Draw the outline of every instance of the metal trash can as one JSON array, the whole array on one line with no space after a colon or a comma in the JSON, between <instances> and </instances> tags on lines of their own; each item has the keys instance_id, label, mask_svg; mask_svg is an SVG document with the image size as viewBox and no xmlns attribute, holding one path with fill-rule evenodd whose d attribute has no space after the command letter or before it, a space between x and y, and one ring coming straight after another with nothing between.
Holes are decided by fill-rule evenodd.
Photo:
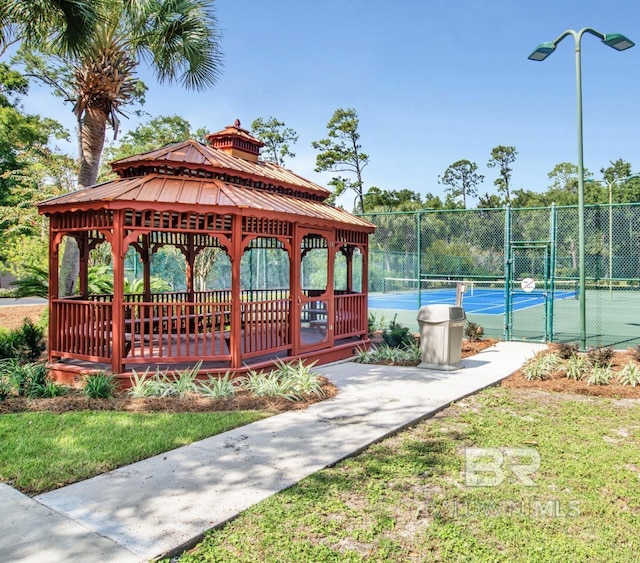
<instances>
[{"instance_id":1,"label":"metal trash can","mask_svg":"<svg viewBox=\"0 0 640 563\"><path fill-rule=\"evenodd\" d=\"M466 317L464 309L459 306L437 304L420 307L417 318L420 331L420 343L422 363L417 367L449 371L461 368L462 340Z\"/></svg>"}]
</instances>

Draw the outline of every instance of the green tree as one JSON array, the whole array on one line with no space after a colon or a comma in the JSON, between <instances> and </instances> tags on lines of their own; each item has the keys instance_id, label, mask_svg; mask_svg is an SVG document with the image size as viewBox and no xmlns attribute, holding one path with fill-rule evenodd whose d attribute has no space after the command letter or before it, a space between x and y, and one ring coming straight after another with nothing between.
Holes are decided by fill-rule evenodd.
<instances>
[{"instance_id":1,"label":"green tree","mask_svg":"<svg viewBox=\"0 0 640 563\"><path fill-rule=\"evenodd\" d=\"M444 208L444 204L439 196L435 195L431 193L427 193L423 199L423 208L428 209L439 210Z\"/></svg>"},{"instance_id":2,"label":"green tree","mask_svg":"<svg viewBox=\"0 0 640 563\"><path fill-rule=\"evenodd\" d=\"M99 5L101 9L99 23L90 40L78 54L64 56L56 73L55 65L30 66L34 73L73 103L73 110L78 120L79 142L78 186L83 187L96 183L108 124L117 132L122 107L137 101L141 92L140 84L134 74L140 60L144 60L150 65L160 83L177 82L188 89L201 90L212 86L217 80L221 65L218 25L208 0L104 0ZM78 252L75 244L67 244L62 262L60 286L65 295L73 294L78 268ZM65 77L70 81L65 86L60 83ZM50 50L51 55L61 55Z\"/></svg>"},{"instance_id":3,"label":"green tree","mask_svg":"<svg viewBox=\"0 0 640 563\"><path fill-rule=\"evenodd\" d=\"M513 191L512 194L511 205L515 208L533 207L546 206L550 204L547 197L546 193L535 192L531 190L518 189Z\"/></svg>"},{"instance_id":4,"label":"green tree","mask_svg":"<svg viewBox=\"0 0 640 563\"><path fill-rule=\"evenodd\" d=\"M610 161L610 166L601 168L601 173L606 182L615 182L613 189L613 201L617 203L630 203L640 201L640 178L633 178L626 180L632 174L632 164L621 159L614 161ZM607 203L608 201L608 192L607 194Z\"/></svg>"},{"instance_id":5,"label":"green tree","mask_svg":"<svg viewBox=\"0 0 640 563\"><path fill-rule=\"evenodd\" d=\"M44 119L37 115L25 114L21 108L21 99L28 94L28 80L5 63L0 63L0 270L20 274L25 266L32 264L45 265L47 252L46 238L48 233L46 220L38 216L33 204L51 195L57 195L59 184L56 176L59 170L58 165L62 156L50 150L47 145L50 139L66 137L66 133L60 124L50 119Z\"/></svg>"},{"instance_id":6,"label":"green tree","mask_svg":"<svg viewBox=\"0 0 640 563\"><path fill-rule=\"evenodd\" d=\"M364 197L365 205L368 211L407 211L419 209L423 206L421 195L418 193L407 189L397 190L383 190L377 187L371 187Z\"/></svg>"},{"instance_id":7,"label":"green tree","mask_svg":"<svg viewBox=\"0 0 640 563\"><path fill-rule=\"evenodd\" d=\"M334 113L327 125L328 133L327 138L312 142L313 148L320 151L316 158L316 172L347 172L355 176L355 180L339 176L334 177L329 183L334 189L332 200L333 201L347 190L354 190L358 202L355 206L355 211L365 212L364 188L362 173L369 161L369 156L362 152L362 148L359 142L360 136L358 131L359 121L356 110L352 108L343 109L339 108Z\"/></svg>"},{"instance_id":8,"label":"green tree","mask_svg":"<svg viewBox=\"0 0 640 563\"><path fill-rule=\"evenodd\" d=\"M484 209L493 209L501 207L502 203L501 199L497 195L493 194L486 193L478 199L478 203L477 207Z\"/></svg>"},{"instance_id":9,"label":"green tree","mask_svg":"<svg viewBox=\"0 0 640 563\"><path fill-rule=\"evenodd\" d=\"M68 53L79 53L86 45L92 36L100 17L100 4L102 0L0 0L0 56L4 53L9 45L21 40L33 46L46 48L50 47L59 52Z\"/></svg>"},{"instance_id":10,"label":"green tree","mask_svg":"<svg viewBox=\"0 0 640 563\"><path fill-rule=\"evenodd\" d=\"M493 183L497 187L498 193L503 195L505 203L510 203L511 198L510 183L511 181L512 165L516 158L518 153L514 146L506 146L500 145L493 148L491 152L491 156L487 164L488 168L498 168L499 177L495 179Z\"/></svg>"},{"instance_id":11,"label":"green tree","mask_svg":"<svg viewBox=\"0 0 640 563\"><path fill-rule=\"evenodd\" d=\"M135 129L128 131L120 140L109 145L105 148L102 160L103 164L100 174L100 181L108 180L112 170L107 164L108 162L151 151L170 144L192 139L203 141L205 136L208 132L203 126L192 132L191 124L185 119L177 115L167 116L162 115L152 118L146 122L138 125Z\"/></svg>"},{"instance_id":12,"label":"green tree","mask_svg":"<svg viewBox=\"0 0 640 563\"><path fill-rule=\"evenodd\" d=\"M558 205L576 205L578 202L578 170L577 166L571 163L564 162L556 165L548 175L549 179L553 181L547 192L546 196L548 203L555 203ZM597 203L600 198L599 192L603 189L596 183L585 183L585 203ZM584 178L588 180L593 175L585 168L584 173Z\"/></svg>"},{"instance_id":13,"label":"green tree","mask_svg":"<svg viewBox=\"0 0 640 563\"><path fill-rule=\"evenodd\" d=\"M296 131L291 128L286 127L285 123L278 120L274 117L270 117L266 121L261 118L255 119L252 123L251 128L253 135L263 142L265 146L261 154L264 159L283 167L285 157L295 158L295 153L291 152L290 145L295 144L298 140L298 135Z\"/></svg>"},{"instance_id":14,"label":"green tree","mask_svg":"<svg viewBox=\"0 0 640 563\"><path fill-rule=\"evenodd\" d=\"M477 173L478 165L468 160L462 159L449 166L438 180L439 183L449 187L445 189L453 199L462 198L462 202L463 208L467 209L467 199L471 197L476 197L478 193L478 185L482 183L484 179L483 175Z\"/></svg>"}]
</instances>

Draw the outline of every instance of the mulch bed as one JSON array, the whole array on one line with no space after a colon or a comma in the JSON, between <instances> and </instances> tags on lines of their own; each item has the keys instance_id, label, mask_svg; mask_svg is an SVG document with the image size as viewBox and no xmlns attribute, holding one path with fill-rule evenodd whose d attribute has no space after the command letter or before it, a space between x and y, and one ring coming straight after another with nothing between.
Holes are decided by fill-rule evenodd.
<instances>
[{"instance_id":1,"label":"mulch bed","mask_svg":"<svg viewBox=\"0 0 640 563\"><path fill-rule=\"evenodd\" d=\"M611 366L615 377L609 385L589 385L583 380L576 380L568 379L563 372L552 372L548 380L538 380L528 381L521 370L516 371L500 383L504 387L518 389L533 389L552 392L570 393L589 396L595 396L615 398L629 398L640 399L640 387L635 387L620 384L615 381L617 374L633 357L633 351L618 351L614 354ZM554 346L549 347L552 351Z\"/></svg>"},{"instance_id":2,"label":"mulch bed","mask_svg":"<svg viewBox=\"0 0 640 563\"><path fill-rule=\"evenodd\" d=\"M256 397L245 391L239 391L234 398L215 400L196 395L192 395L185 398L169 397L131 398L122 393L111 399L90 399L75 393L67 396L43 399L32 399L21 397L10 398L0 402L0 414L42 411L56 413L85 410L140 412L165 412L169 413L188 412L211 412L245 410L264 410L275 413L303 409L312 404L335 396L339 390L325 378L321 376L323 397L312 395L306 396L304 401L293 401L277 397Z\"/></svg>"}]
</instances>

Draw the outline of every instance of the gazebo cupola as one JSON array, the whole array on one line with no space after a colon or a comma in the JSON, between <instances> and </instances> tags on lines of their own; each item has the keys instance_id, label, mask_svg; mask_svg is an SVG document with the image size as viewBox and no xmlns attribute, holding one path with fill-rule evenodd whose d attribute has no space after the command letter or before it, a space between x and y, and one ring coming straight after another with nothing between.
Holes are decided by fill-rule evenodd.
<instances>
[{"instance_id":1,"label":"gazebo cupola","mask_svg":"<svg viewBox=\"0 0 640 563\"><path fill-rule=\"evenodd\" d=\"M229 155L253 162L258 162L259 158L260 150L264 145L261 141L250 135L249 131L241 128L240 120L236 119L233 125L227 126L224 130L210 134L205 137L206 141L213 147L222 151Z\"/></svg>"},{"instance_id":2,"label":"gazebo cupola","mask_svg":"<svg viewBox=\"0 0 640 563\"><path fill-rule=\"evenodd\" d=\"M270 365L274 358L308 358L322 362L349 357L356 347L368 344L367 285L368 236L375 228L370 222L324 203L331 192L285 168L258 158L262 143L236 123L206 137L209 144L188 140L111 163L119 178L42 202L38 210L50 217L50 308L49 359L62 379L89 367L111 370L127 381L127 369L192 364L201 361L206 372L236 372ZM71 239L80 248L80 268L74 296L60 293L61 251ZM93 292L89 284L90 263L106 258L113 274L112 292Z\"/></svg>"}]
</instances>

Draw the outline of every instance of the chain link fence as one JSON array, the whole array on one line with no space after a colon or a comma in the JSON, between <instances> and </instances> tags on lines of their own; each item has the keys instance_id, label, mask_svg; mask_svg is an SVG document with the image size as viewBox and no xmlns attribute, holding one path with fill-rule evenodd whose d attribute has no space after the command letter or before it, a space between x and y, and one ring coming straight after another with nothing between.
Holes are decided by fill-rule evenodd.
<instances>
[{"instance_id":1,"label":"chain link fence","mask_svg":"<svg viewBox=\"0 0 640 563\"><path fill-rule=\"evenodd\" d=\"M367 214L362 216L378 227L370 238L369 277L370 309L380 325L395 319L417 330L416 314L419 307L431 303L454 302L456 284L465 284L464 303L468 319L481 325L487 335L503 339L567 342L580 343L580 292L585 290L587 345L626 347L640 345L640 204L585 206L585 288L579 287L579 235L577 206L510 209L432 210Z\"/></svg>"}]
</instances>

